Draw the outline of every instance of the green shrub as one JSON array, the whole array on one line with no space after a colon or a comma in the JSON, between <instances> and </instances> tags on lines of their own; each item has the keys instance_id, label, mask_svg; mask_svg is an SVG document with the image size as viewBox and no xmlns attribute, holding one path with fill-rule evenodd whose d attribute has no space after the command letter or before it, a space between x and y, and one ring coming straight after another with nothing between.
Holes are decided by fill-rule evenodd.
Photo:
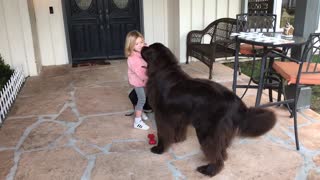
<instances>
[{"instance_id":1,"label":"green shrub","mask_svg":"<svg viewBox=\"0 0 320 180\"><path fill-rule=\"evenodd\" d=\"M6 83L10 78L14 71L11 69L9 65L5 64L5 63L1 55L0 56L0 91L3 88Z\"/></svg>"}]
</instances>

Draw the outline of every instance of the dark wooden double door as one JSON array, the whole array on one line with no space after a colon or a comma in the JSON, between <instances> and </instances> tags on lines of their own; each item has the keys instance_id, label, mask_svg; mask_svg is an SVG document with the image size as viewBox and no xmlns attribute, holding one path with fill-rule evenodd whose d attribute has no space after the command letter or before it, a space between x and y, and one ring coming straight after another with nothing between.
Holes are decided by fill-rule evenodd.
<instances>
[{"instance_id":1,"label":"dark wooden double door","mask_svg":"<svg viewBox=\"0 0 320 180\"><path fill-rule=\"evenodd\" d=\"M115 59L124 58L124 45L127 32L134 30L142 31L140 19L141 5L140 0L69 0L65 0L69 36L72 58L72 63L79 63L90 60L96 60Z\"/></svg>"}]
</instances>

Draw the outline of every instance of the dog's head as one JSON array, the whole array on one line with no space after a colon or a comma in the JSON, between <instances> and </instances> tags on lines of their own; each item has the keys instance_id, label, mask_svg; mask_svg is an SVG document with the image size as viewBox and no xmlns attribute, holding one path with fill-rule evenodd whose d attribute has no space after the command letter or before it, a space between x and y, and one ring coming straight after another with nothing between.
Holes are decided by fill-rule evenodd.
<instances>
[{"instance_id":1,"label":"dog's head","mask_svg":"<svg viewBox=\"0 0 320 180\"><path fill-rule=\"evenodd\" d=\"M148 71L154 71L155 69L159 69L174 65L176 65L178 62L174 55L167 47L160 43L154 43L149 46L143 47L142 51L141 52L142 58L147 62L148 66Z\"/></svg>"},{"instance_id":2,"label":"dog's head","mask_svg":"<svg viewBox=\"0 0 320 180\"><path fill-rule=\"evenodd\" d=\"M160 43L154 43L149 46L145 46L141 51L142 58L149 64L150 63L156 59L159 55L160 49L166 48Z\"/></svg>"}]
</instances>

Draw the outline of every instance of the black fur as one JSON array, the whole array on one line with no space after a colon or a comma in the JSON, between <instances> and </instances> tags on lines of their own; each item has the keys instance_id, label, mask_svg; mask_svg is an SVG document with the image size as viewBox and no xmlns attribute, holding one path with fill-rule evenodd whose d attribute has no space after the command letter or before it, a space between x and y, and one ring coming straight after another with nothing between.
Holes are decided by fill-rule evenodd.
<instances>
[{"instance_id":1,"label":"black fur","mask_svg":"<svg viewBox=\"0 0 320 180\"><path fill-rule=\"evenodd\" d=\"M160 154L164 152L172 143L182 141L186 139L186 130L188 125L192 124L196 131L201 148L210 163L206 165L198 167L197 170L202 173L209 176L213 176L221 171L227 158L227 149L235 135L250 137L260 136L270 130L274 125L276 121L275 114L270 110L259 108L247 108L240 98L225 87L215 82L204 79L198 79L192 78L183 71L179 65L177 60L171 51L160 43L156 43L142 49L142 56L148 64L148 72L147 95L155 114L155 118L158 130L158 144L150 149L153 153Z\"/></svg>"}]
</instances>

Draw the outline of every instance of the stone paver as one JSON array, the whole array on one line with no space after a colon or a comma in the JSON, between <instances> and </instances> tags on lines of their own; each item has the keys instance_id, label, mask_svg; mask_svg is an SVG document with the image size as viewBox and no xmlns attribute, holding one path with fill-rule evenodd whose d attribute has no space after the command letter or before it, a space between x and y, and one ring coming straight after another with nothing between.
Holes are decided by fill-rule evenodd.
<instances>
[{"instance_id":1,"label":"stone paver","mask_svg":"<svg viewBox=\"0 0 320 180\"><path fill-rule=\"evenodd\" d=\"M319 123L315 123L304 126L299 129L299 135L301 135L301 140L303 144L306 148L314 151L318 149L320 145L320 136L319 131L320 127L320 123L318 122Z\"/></svg>"},{"instance_id":2,"label":"stone paver","mask_svg":"<svg viewBox=\"0 0 320 180\"><path fill-rule=\"evenodd\" d=\"M23 134L29 126L30 126L38 120L35 118L23 118L21 119L9 119L4 122L3 127L6 127L0 129L0 148L3 147L15 147Z\"/></svg>"},{"instance_id":3,"label":"stone paver","mask_svg":"<svg viewBox=\"0 0 320 180\"><path fill-rule=\"evenodd\" d=\"M71 107L68 107L55 119L58 120L69 122L77 122L78 120L77 114L73 111Z\"/></svg>"},{"instance_id":4,"label":"stone paver","mask_svg":"<svg viewBox=\"0 0 320 180\"><path fill-rule=\"evenodd\" d=\"M40 151L24 153L20 158L20 159L15 177L15 179L23 179L42 180L46 179L47 180L55 180L59 179L63 180L80 179L83 174L87 164L87 160L73 149L65 148L61 149L56 149Z\"/></svg>"},{"instance_id":5,"label":"stone paver","mask_svg":"<svg viewBox=\"0 0 320 180\"><path fill-rule=\"evenodd\" d=\"M215 176L215 179L227 180L238 179L276 179L294 179L296 172L302 164L302 159L297 152L292 151L278 146L269 142L264 142L248 141L244 143L236 143L229 149L228 154L228 159L225 163L225 167L219 174ZM207 163L204 159L203 154L196 154L194 156L180 160L175 161L173 164L180 169L185 177L189 179L208 179L195 171L196 167L203 165Z\"/></svg>"},{"instance_id":6,"label":"stone paver","mask_svg":"<svg viewBox=\"0 0 320 180\"><path fill-rule=\"evenodd\" d=\"M93 87L86 88L88 87L81 88L76 89L75 93L75 97L76 105L81 115L92 115L96 114L103 113L117 112L126 111L132 107L128 98L129 87L124 85L120 86L116 86L108 87L110 86L102 87Z\"/></svg>"},{"instance_id":7,"label":"stone paver","mask_svg":"<svg viewBox=\"0 0 320 180\"><path fill-rule=\"evenodd\" d=\"M14 164L14 160L13 162L14 156L14 151L12 150L3 150L5 151L0 151L0 179L5 179L5 178L9 173L11 168Z\"/></svg>"},{"instance_id":8,"label":"stone paver","mask_svg":"<svg viewBox=\"0 0 320 180\"><path fill-rule=\"evenodd\" d=\"M167 154L160 156L156 156L150 152L146 151L134 151L136 152L118 153L112 153L107 156L103 155L99 155L97 158L95 167L93 170L91 180L100 180L104 179L113 180L118 180L137 179L141 180L160 179L173 179L173 175L170 170L166 162L171 159Z\"/></svg>"},{"instance_id":9,"label":"stone paver","mask_svg":"<svg viewBox=\"0 0 320 180\"><path fill-rule=\"evenodd\" d=\"M315 170L311 170L308 175L307 178L307 180L316 180L320 179L320 173L319 172Z\"/></svg>"},{"instance_id":10,"label":"stone paver","mask_svg":"<svg viewBox=\"0 0 320 180\"><path fill-rule=\"evenodd\" d=\"M119 179L209 179L196 171L197 166L207 163L201 150L193 127L188 128L187 139L183 142L175 144L166 152L161 155L152 154L149 149L153 146L148 144L147 133L157 133L153 113L149 114L150 121L146 122L152 127L147 131L138 130L133 128L133 117L124 115L133 109L128 98L128 93L131 88L127 82L127 68L126 61L114 61L108 66L94 66L75 68L68 66L58 66L44 67L41 76L28 78L16 101L8 117L0 130L0 180L27 179L25 180L62 179L102 180ZM303 110L298 114L298 121L301 150L296 152L293 131L293 120L286 109L282 107L270 107L276 112L278 121L275 127L265 135L254 139L246 139L236 138L228 151L228 158L222 171L212 179L232 180L237 179L306 179L313 180L320 179L320 138L319 134L320 126L320 115L309 109ZM233 71L219 63L215 63L213 69L213 80L218 82L231 89L232 85ZM184 70L193 77L202 78L208 78L208 68L200 62L192 62L188 65L182 64ZM243 100L249 106L254 105L256 90L249 90ZM244 83L248 82L248 77L241 75L238 83ZM267 91L264 91L263 102L268 102ZM238 89L237 93L240 97L245 89Z\"/></svg>"},{"instance_id":11,"label":"stone paver","mask_svg":"<svg viewBox=\"0 0 320 180\"><path fill-rule=\"evenodd\" d=\"M58 123L54 122L42 122L42 123L35 127L34 128L27 136L27 137L21 147L25 150L29 150L39 148L43 148L49 145L55 141L58 137L62 136L62 135L66 129L66 127Z\"/></svg>"},{"instance_id":12,"label":"stone paver","mask_svg":"<svg viewBox=\"0 0 320 180\"><path fill-rule=\"evenodd\" d=\"M17 98L17 99L9 115L12 117L34 116L57 114L68 100L70 100L70 95L66 92L59 92L61 93L56 93L46 94L42 93L38 95L22 97Z\"/></svg>"},{"instance_id":13,"label":"stone paver","mask_svg":"<svg viewBox=\"0 0 320 180\"><path fill-rule=\"evenodd\" d=\"M91 117L86 119L79 125L75 131L74 136L75 138L80 139L89 143L97 145L101 147L105 146L115 141L142 139L147 140L146 131L143 131L133 128L133 122L132 117L124 116L124 114L119 114L115 115L108 115L96 117ZM148 121L147 124L152 125Z\"/></svg>"}]
</instances>

